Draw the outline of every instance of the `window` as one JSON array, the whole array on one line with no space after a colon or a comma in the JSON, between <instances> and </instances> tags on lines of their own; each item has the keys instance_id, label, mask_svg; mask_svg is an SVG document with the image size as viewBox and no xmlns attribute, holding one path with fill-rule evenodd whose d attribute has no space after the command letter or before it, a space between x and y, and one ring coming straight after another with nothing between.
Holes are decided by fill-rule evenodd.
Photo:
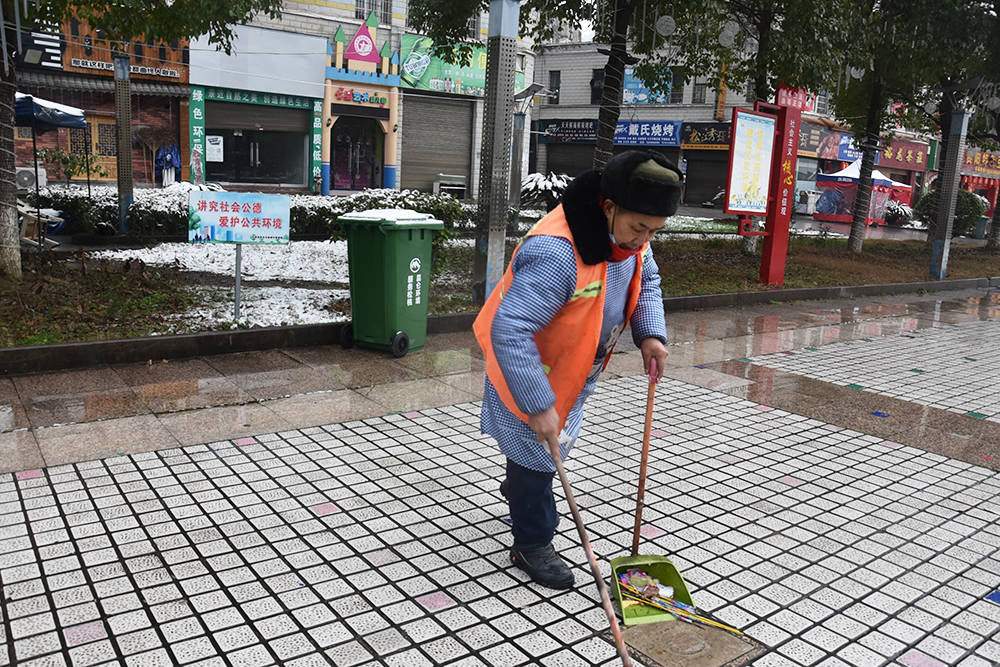
<instances>
[{"instance_id":1,"label":"window","mask_svg":"<svg viewBox=\"0 0 1000 667\"><path fill-rule=\"evenodd\" d=\"M391 25L392 11L392 0L355 0L355 18L366 20L371 13L375 12L379 24L387 26Z\"/></svg>"},{"instance_id":2,"label":"window","mask_svg":"<svg viewBox=\"0 0 1000 667\"><path fill-rule=\"evenodd\" d=\"M16 126L16 139L25 140L32 140L32 128L27 126Z\"/></svg>"},{"instance_id":3,"label":"window","mask_svg":"<svg viewBox=\"0 0 1000 667\"><path fill-rule=\"evenodd\" d=\"M515 58L515 70L518 72L524 72L526 63L526 56L523 54L517 54Z\"/></svg>"},{"instance_id":4,"label":"window","mask_svg":"<svg viewBox=\"0 0 1000 667\"><path fill-rule=\"evenodd\" d=\"M468 19L467 27L470 38L474 40L481 40L480 21L480 15L478 11Z\"/></svg>"},{"instance_id":5,"label":"window","mask_svg":"<svg viewBox=\"0 0 1000 667\"><path fill-rule=\"evenodd\" d=\"M111 123L102 123L97 125L98 130L96 150L99 156L117 156L117 151L115 125L112 121Z\"/></svg>"},{"instance_id":6,"label":"window","mask_svg":"<svg viewBox=\"0 0 1000 667\"><path fill-rule=\"evenodd\" d=\"M91 150L91 124L84 128L69 128L69 145L70 153L82 155L90 154Z\"/></svg>"},{"instance_id":7,"label":"window","mask_svg":"<svg viewBox=\"0 0 1000 667\"><path fill-rule=\"evenodd\" d=\"M670 98L669 103L674 104L680 104L683 102L684 84L685 79L683 71L679 68L674 68L672 71L672 78Z\"/></svg>"},{"instance_id":8,"label":"window","mask_svg":"<svg viewBox=\"0 0 1000 667\"><path fill-rule=\"evenodd\" d=\"M604 68L592 69L592 79L590 80L591 94L590 104L595 105L599 105L601 102L603 92L604 72Z\"/></svg>"},{"instance_id":9,"label":"window","mask_svg":"<svg viewBox=\"0 0 1000 667\"><path fill-rule=\"evenodd\" d=\"M549 83L548 88L550 92L547 103L557 105L559 104L559 91L561 84L561 71L555 70L549 71Z\"/></svg>"},{"instance_id":10,"label":"window","mask_svg":"<svg viewBox=\"0 0 1000 667\"><path fill-rule=\"evenodd\" d=\"M695 83L693 89L692 100L692 104L706 104L707 83Z\"/></svg>"},{"instance_id":11,"label":"window","mask_svg":"<svg viewBox=\"0 0 1000 667\"><path fill-rule=\"evenodd\" d=\"M826 115L829 111L829 95L826 93L821 93L816 95L814 112L821 115Z\"/></svg>"}]
</instances>

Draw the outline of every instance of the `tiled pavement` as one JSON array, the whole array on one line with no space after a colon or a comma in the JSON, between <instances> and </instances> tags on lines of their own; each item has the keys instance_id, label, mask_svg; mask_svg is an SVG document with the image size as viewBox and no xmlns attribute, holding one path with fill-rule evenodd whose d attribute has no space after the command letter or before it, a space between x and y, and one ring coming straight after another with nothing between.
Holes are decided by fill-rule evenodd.
<instances>
[{"instance_id":1,"label":"tiled pavement","mask_svg":"<svg viewBox=\"0 0 1000 667\"><path fill-rule=\"evenodd\" d=\"M566 512L556 544L574 567L578 588L558 594L532 585L507 565L508 531L496 486L502 460L477 427L481 362L465 338L451 337L396 363L365 356L337 357L334 350L298 350L165 364L175 375L141 384L142 366L8 379L18 400L8 400L13 427L0 435L4 455L23 456L29 435L46 467L21 466L0 477L1 664L219 664L563 665L618 664L574 528ZM671 376L658 387L641 554L669 554L687 579L696 603L768 647L756 665L1000 665L1000 606L986 598L1000 587L1000 484L991 430L1000 399L975 387L997 377L997 295L971 293L950 298L910 297L671 315ZM629 549L645 390L635 352L619 353L588 406L586 430L567 467L601 565ZM927 433L872 414L864 388L925 410L951 411L946 424L977 445L944 457ZM94 459L104 434L117 433L115 421L144 418L118 455ZM191 424L190 443L161 437L158 423L182 417ZM364 398L361 414L320 417L347 393ZM25 387L63 386L38 410ZM107 419L55 426L75 415L106 415ZM31 426L31 416L54 415L49 426ZM843 410L823 411L820 399L843 403ZM375 367L389 381L366 385ZM323 388L322 378L336 377L341 386ZM48 439L45 431L67 430L60 440ZM302 362L291 369L282 354Z\"/></svg>"}]
</instances>

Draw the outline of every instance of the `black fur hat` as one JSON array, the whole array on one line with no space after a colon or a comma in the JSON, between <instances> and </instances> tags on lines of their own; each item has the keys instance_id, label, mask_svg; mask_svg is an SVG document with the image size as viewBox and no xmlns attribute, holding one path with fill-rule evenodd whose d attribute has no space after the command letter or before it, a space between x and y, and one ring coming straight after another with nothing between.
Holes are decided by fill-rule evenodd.
<instances>
[{"instance_id":1,"label":"black fur hat","mask_svg":"<svg viewBox=\"0 0 1000 667\"><path fill-rule=\"evenodd\" d=\"M679 203L683 176L678 168L659 152L646 150L634 150L615 155L607 163L601 177L600 190L602 195L624 209L643 214L666 217L675 214Z\"/></svg>"}]
</instances>

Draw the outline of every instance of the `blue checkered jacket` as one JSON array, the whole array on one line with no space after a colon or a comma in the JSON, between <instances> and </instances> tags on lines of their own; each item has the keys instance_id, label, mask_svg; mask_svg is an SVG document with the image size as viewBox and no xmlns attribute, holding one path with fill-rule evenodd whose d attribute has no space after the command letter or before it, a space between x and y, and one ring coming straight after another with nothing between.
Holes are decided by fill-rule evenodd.
<instances>
[{"instance_id":1,"label":"blue checkered jacket","mask_svg":"<svg viewBox=\"0 0 1000 667\"><path fill-rule=\"evenodd\" d=\"M493 347L498 363L517 406L526 414L538 414L555 404L555 395L543 370L539 353L533 339L569 300L576 286L576 262L572 244L566 239L547 236L531 236L523 242L513 260L513 280L498 308L491 330ZM564 426L562 454L568 456L582 425L584 401L593 391L608 349L622 330L629 283L634 273L636 259L631 257L621 262L608 262L605 301L600 340L592 371ZM482 432L495 438L504 454L518 464L529 469L554 472L555 468L550 456L527 425L508 410L487 377L485 384L481 423ZM642 282L638 303L629 323L635 345L650 336L667 342L659 273L651 250L647 250L643 260Z\"/></svg>"}]
</instances>

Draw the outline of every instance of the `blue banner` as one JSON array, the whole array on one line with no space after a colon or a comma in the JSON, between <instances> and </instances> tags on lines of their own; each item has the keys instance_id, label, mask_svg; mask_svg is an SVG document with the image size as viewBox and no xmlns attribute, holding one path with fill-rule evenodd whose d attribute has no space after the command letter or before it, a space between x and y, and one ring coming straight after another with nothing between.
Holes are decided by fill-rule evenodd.
<instances>
[{"instance_id":1,"label":"blue banner","mask_svg":"<svg viewBox=\"0 0 1000 667\"><path fill-rule=\"evenodd\" d=\"M613 142L617 145L652 146L681 146L681 121L618 121Z\"/></svg>"},{"instance_id":2,"label":"blue banner","mask_svg":"<svg viewBox=\"0 0 1000 667\"><path fill-rule=\"evenodd\" d=\"M626 66L624 74L622 101L623 104L665 104L669 103L670 97L669 86L667 93L660 93L651 91L634 73L634 68L630 66ZM667 76L671 76L668 72Z\"/></svg>"}]
</instances>

